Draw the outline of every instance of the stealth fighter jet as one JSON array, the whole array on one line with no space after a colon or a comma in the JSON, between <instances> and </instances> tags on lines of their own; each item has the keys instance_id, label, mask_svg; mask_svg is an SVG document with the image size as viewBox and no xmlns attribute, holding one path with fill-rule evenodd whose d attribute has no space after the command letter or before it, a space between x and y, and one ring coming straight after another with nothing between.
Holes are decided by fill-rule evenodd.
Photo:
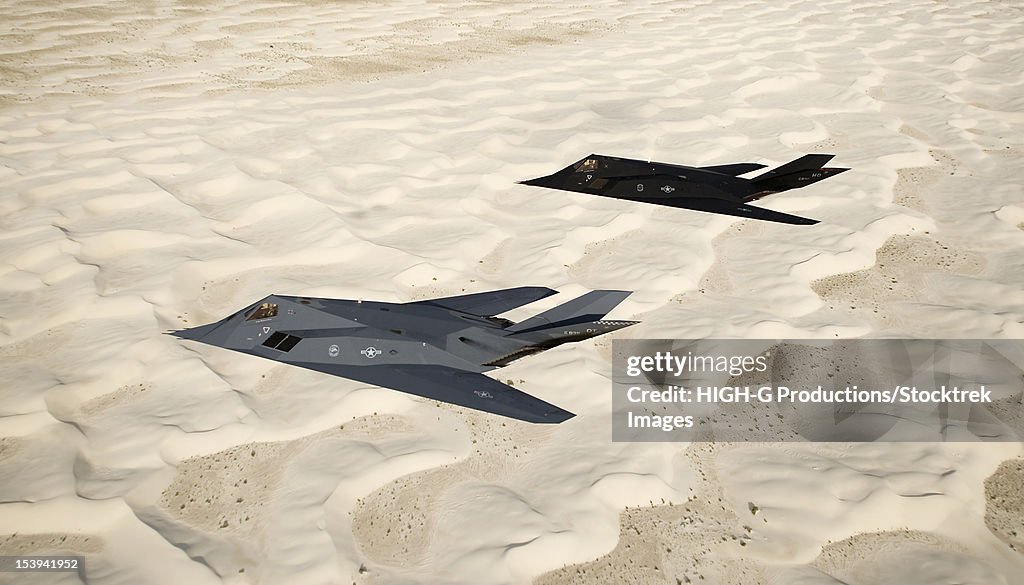
<instances>
[{"instance_id":1,"label":"stealth fighter jet","mask_svg":"<svg viewBox=\"0 0 1024 585\"><path fill-rule=\"evenodd\" d=\"M520 182L530 185L728 215L790 224L809 225L819 221L752 206L746 204L769 194L806 186L848 170L844 168L823 168L835 155L823 154L809 154L750 179L738 177L766 167L757 163L741 163L702 167L692 167L593 154L551 175Z\"/></svg>"},{"instance_id":2,"label":"stealth fighter jet","mask_svg":"<svg viewBox=\"0 0 1024 585\"><path fill-rule=\"evenodd\" d=\"M391 303L272 295L217 322L170 333L178 337L441 401L535 423L560 423L575 415L480 373L504 366L515 360L569 342L583 340L632 325L637 322L607 320L603 317L631 293L611 290L594 291L518 323L494 316L557 293L545 287L524 287L405 303Z\"/></svg>"}]
</instances>

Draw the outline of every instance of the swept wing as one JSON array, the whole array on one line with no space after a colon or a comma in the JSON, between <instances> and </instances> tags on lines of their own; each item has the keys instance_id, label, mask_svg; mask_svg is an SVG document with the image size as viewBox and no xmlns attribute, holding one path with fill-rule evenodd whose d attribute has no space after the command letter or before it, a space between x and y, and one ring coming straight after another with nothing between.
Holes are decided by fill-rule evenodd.
<instances>
[{"instance_id":1,"label":"swept wing","mask_svg":"<svg viewBox=\"0 0 1024 585\"><path fill-rule=\"evenodd\" d=\"M420 364L376 366L349 366L293 361L293 365L396 390L419 396L534 423L559 423L573 417L572 413L481 374L438 365Z\"/></svg>"}]
</instances>

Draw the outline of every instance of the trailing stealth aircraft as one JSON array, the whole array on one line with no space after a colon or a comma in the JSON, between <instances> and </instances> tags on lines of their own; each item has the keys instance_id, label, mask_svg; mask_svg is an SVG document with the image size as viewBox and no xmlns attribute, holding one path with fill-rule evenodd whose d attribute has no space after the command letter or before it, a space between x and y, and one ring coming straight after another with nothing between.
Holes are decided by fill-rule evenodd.
<instances>
[{"instance_id":1,"label":"trailing stealth aircraft","mask_svg":"<svg viewBox=\"0 0 1024 585\"><path fill-rule=\"evenodd\" d=\"M848 170L844 168L822 168L835 155L811 153L751 179L745 179L738 176L766 167L757 163L741 163L702 167L693 167L591 154L587 157L551 175L520 182L530 185L728 215L790 224L809 225L819 221L751 206L746 204L769 194L806 186Z\"/></svg>"},{"instance_id":2,"label":"trailing stealth aircraft","mask_svg":"<svg viewBox=\"0 0 1024 585\"><path fill-rule=\"evenodd\" d=\"M518 323L494 316L557 293L543 287L524 287L405 303L372 302L272 295L215 323L170 333L178 337L441 401L535 423L560 423L575 415L481 374L515 360L565 343L583 340L632 325L635 321L605 321L604 316L631 293L611 290L594 291Z\"/></svg>"}]
</instances>

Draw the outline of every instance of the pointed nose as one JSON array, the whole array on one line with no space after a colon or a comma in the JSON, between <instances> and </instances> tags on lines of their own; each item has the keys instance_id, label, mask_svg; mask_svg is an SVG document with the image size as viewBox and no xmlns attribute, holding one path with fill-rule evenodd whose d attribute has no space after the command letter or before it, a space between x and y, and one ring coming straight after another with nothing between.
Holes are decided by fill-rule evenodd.
<instances>
[{"instance_id":1,"label":"pointed nose","mask_svg":"<svg viewBox=\"0 0 1024 585\"><path fill-rule=\"evenodd\" d=\"M166 332L168 334L181 339L199 341L201 340L219 326L222 322L217 322L209 324L180 330L174 330Z\"/></svg>"},{"instance_id":2,"label":"pointed nose","mask_svg":"<svg viewBox=\"0 0 1024 585\"><path fill-rule=\"evenodd\" d=\"M534 186L540 186L542 187L550 185L551 176L545 176L536 178L519 181L516 183L519 184Z\"/></svg>"}]
</instances>

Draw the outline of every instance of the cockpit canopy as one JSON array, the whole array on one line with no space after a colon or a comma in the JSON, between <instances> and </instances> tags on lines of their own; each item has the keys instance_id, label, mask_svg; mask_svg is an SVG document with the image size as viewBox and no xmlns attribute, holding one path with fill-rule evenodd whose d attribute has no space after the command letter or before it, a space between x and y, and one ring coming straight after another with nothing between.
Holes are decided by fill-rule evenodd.
<instances>
[{"instance_id":1,"label":"cockpit canopy","mask_svg":"<svg viewBox=\"0 0 1024 585\"><path fill-rule=\"evenodd\" d=\"M278 312L278 305L275 303L263 303L253 311L246 319L246 321L251 321L270 318L277 316Z\"/></svg>"},{"instance_id":2,"label":"cockpit canopy","mask_svg":"<svg viewBox=\"0 0 1024 585\"><path fill-rule=\"evenodd\" d=\"M598 163L597 159L589 158L578 164L576 168L575 172L595 172L598 168Z\"/></svg>"}]
</instances>

